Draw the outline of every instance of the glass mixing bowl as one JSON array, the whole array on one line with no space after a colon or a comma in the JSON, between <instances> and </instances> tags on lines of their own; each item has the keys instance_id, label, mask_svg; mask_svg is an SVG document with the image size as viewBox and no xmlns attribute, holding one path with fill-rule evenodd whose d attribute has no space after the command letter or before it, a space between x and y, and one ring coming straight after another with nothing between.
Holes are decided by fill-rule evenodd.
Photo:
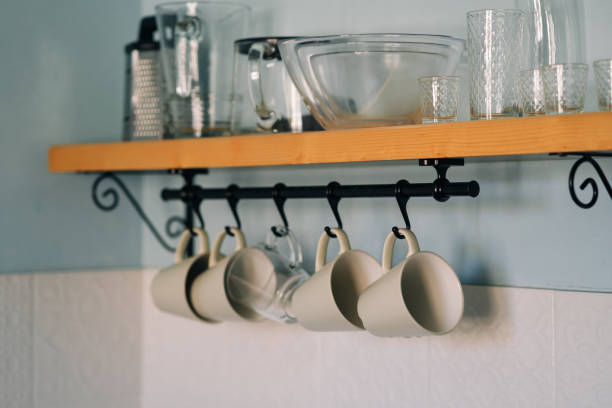
<instances>
[{"instance_id":1,"label":"glass mixing bowl","mask_svg":"<svg viewBox=\"0 0 612 408\"><path fill-rule=\"evenodd\" d=\"M454 74L464 48L464 40L447 36L404 34L361 34L318 37L302 37L281 41L279 47L285 65L298 90L316 119L327 129L399 125L421 123L418 99L418 78L425 76Z\"/></svg>"}]
</instances>

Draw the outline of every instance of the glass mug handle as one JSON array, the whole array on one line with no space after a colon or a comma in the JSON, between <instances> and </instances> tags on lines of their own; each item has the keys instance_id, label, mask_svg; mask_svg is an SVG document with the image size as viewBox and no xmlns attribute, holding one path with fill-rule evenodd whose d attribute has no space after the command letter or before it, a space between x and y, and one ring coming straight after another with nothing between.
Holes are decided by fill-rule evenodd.
<instances>
[{"instance_id":1,"label":"glass mug handle","mask_svg":"<svg viewBox=\"0 0 612 408\"><path fill-rule=\"evenodd\" d=\"M259 119L258 126L266 130L271 130L276 120L276 114L266 103L263 91L263 84L261 75L263 66L264 56L274 53L274 47L266 42L261 42L259 43L254 43L249 50L248 55L248 86L251 103Z\"/></svg>"},{"instance_id":2,"label":"glass mug handle","mask_svg":"<svg viewBox=\"0 0 612 408\"><path fill-rule=\"evenodd\" d=\"M297 268L301 265L303 260L301 247L294 233L289 229L283 226L276 226L276 231L277 231L287 240L289 247L290 254L289 255L290 266L293 268ZM269 231L266 242L266 248L271 249L271 250L276 248L278 244L279 238L273 231Z\"/></svg>"},{"instance_id":3,"label":"glass mug handle","mask_svg":"<svg viewBox=\"0 0 612 408\"><path fill-rule=\"evenodd\" d=\"M201 32L201 23L198 17L188 15L176 22L174 40L175 44L176 88L176 94L181 97L189 97L192 91L194 79L197 80L198 66L198 38Z\"/></svg>"}]
</instances>

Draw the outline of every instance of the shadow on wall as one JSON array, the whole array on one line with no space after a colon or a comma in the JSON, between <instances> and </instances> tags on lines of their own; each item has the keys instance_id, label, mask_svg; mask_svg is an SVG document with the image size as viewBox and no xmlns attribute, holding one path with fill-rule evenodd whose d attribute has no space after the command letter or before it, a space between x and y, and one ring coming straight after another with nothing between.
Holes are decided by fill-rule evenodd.
<instances>
[{"instance_id":1,"label":"shadow on wall","mask_svg":"<svg viewBox=\"0 0 612 408\"><path fill-rule=\"evenodd\" d=\"M492 330L500 321L500 316L508 313L509 306L509 302L504 291L496 291L494 294L491 289L475 286L464 286L464 314L462 319L453 336L460 339L464 339L469 347L471 341L477 341L480 343L494 332L497 342L501 341L504 342L509 341L512 334L509 332L504 335L504 331Z\"/></svg>"},{"instance_id":2,"label":"shadow on wall","mask_svg":"<svg viewBox=\"0 0 612 408\"><path fill-rule=\"evenodd\" d=\"M493 268L488 264L484 257L478 253L481 251L470 248L466 241L460 241L455 248L453 259L455 259L455 267L458 273L462 278L462 283L474 283L486 285L493 285L495 281L494 277Z\"/></svg>"}]
</instances>

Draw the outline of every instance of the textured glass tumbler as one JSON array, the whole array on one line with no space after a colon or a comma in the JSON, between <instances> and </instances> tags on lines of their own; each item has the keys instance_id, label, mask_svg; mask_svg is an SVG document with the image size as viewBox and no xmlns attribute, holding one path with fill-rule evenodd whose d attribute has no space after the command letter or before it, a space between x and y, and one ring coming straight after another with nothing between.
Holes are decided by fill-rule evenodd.
<instances>
[{"instance_id":1,"label":"textured glass tumbler","mask_svg":"<svg viewBox=\"0 0 612 408\"><path fill-rule=\"evenodd\" d=\"M419 78L419 97L421 109L422 123L437 123L452 122L457 120L457 112L459 96L459 77L453 76L431 76Z\"/></svg>"},{"instance_id":2,"label":"textured glass tumbler","mask_svg":"<svg viewBox=\"0 0 612 408\"><path fill-rule=\"evenodd\" d=\"M472 11L467 14L468 39L467 43L470 78L470 103L472 120L501 118L519 116L518 72L524 64L523 37L524 33L524 13L520 10L482 10Z\"/></svg>"},{"instance_id":3,"label":"textured glass tumbler","mask_svg":"<svg viewBox=\"0 0 612 408\"><path fill-rule=\"evenodd\" d=\"M593 64L597 86L599 110L602 111L612 111L612 59L597 60Z\"/></svg>"},{"instance_id":4,"label":"textured glass tumbler","mask_svg":"<svg viewBox=\"0 0 612 408\"><path fill-rule=\"evenodd\" d=\"M521 105L523 116L532 116L545 115L544 88L542 77L542 70L538 69L519 71L519 80L521 99Z\"/></svg>"},{"instance_id":5,"label":"textured glass tumbler","mask_svg":"<svg viewBox=\"0 0 612 408\"><path fill-rule=\"evenodd\" d=\"M580 113L583 111L584 107L588 69L588 65L576 63L570 63L566 64L556 64L543 67L543 76L545 100L545 108L547 114L557 114Z\"/></svg>"}]
</instances>

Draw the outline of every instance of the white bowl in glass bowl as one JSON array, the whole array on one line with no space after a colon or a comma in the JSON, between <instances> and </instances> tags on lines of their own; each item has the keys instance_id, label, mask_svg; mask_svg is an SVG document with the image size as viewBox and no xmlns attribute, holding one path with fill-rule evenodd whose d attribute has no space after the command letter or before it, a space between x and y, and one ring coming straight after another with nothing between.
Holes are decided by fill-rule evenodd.
<instances>
[{"instance_id":1,"label":"white bowl in glass bowl","mask_svg":"<svg viewBox=\"0 0 612 408\"><path fill-rule=\"evenodd\" d=\"M357 34L316 37L301 37L280 41L279 47L282 58L293 81L314 116L325 129L332 129L400 125L421 123L418 99L418 78L425 76L454 74L465 46L464 40L441 35L405 34Z\"/></svg>"}]
</instances>

